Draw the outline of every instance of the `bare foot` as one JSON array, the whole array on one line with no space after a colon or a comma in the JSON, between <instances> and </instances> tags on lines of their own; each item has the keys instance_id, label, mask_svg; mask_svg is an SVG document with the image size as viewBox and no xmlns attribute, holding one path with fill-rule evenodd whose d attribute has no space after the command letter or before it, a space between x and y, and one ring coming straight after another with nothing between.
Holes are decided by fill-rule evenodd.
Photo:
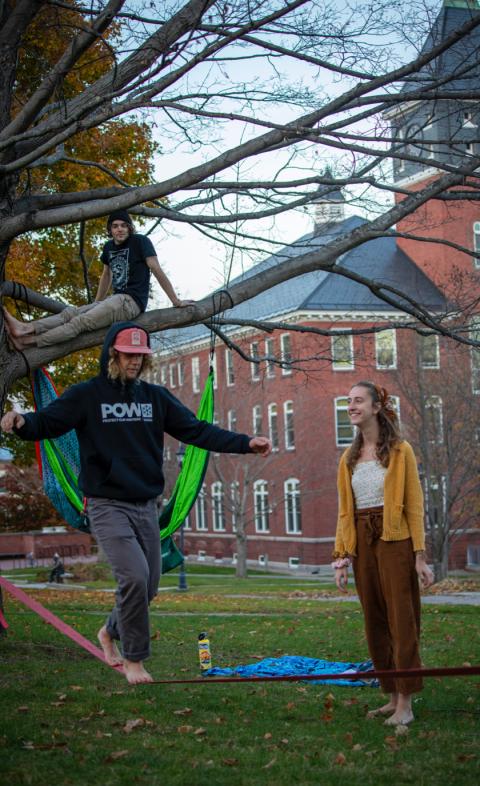
<instances>
[{"instance_id":1,"label":"bare foot","mask_svg":"<svg viewBox=\"0 0 480 786\"><path fill-rule=\"evenodd\" d=\"M107 664L113 666L119 665L123 664L123 659L114 640L110 636L105 625L98 631L97 637L101 645Z\"/></svg>"},{"instance_id":2,"label":"bare foot","mask_svg":"<svg viewBox=\"0 0 480 786\"><path fill-rule=\"evenodd\" d=\"M380 707L375 709L368 712L366 717L370 719L380 715L388 715L396 711L396 703L390 700L388 703Z\"/></svg>"},{"instance_id":3,"label":"bare foot","mask_svg":"<svg viewBox=\"0 0 480 786\"><path fill-rule=\"evenodd\" d=\"M136 684L149 683L153 682L153 678L145 669L142 662L133 662L126 659L123 660L124 672L129 684Z\"/></svg>"},{"instance_id":4,"label":"bare foot","mask_svg":"<svg viewBox=\"0 0 480 786\"><path fill-rule=\"evenodd\" d=\"M6 328L10 336L14 338L20 338L34 333L34 326L30 323L25 323L18 320L5 308L3 310Z\"/></svg>"},{"instance_id":5,"label":"bare foot","mask_svg":"<svg viewBox=\"0 0 480 786\"><path fill-rule=\"evenodd\" d=\"M392 716L388 718L384 721L384 725L390 726L399 725L407 725L413 721L414 717L413 713L411 709L402 710L398 709Z\"/></svg>"}]
</instances>

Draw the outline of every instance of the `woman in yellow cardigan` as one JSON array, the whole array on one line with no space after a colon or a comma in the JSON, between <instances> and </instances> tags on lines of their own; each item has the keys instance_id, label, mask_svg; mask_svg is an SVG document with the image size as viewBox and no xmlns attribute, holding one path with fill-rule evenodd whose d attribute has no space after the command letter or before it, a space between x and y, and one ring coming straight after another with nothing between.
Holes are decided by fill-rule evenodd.
<instances>
[{"instance_id":1,"label":"woman in yellow cardigan","mask_svg":"<svg viewBox=\"0 0 480 786\"><path fill-rule=\"evenodd\" d=\"M345 593L348 580L348 567L352 561L357 591L363 608L368 648L375 668L381 670L419 668L420 600L419 579L424 589L432 584L433 577L425 559L423 496L415 457L411 446L401 438L397 414L390 403L387 391L371 382L361 381L351 389L348 399L348 415L357 432L352 444L342 455L338 471L339 510L333 566L337 587ZM369 717L385 714L387 725L408 724L413 720L412 694L422 689L421 678L381 679L382 690L390 695L389 703L369 713Z\"/></svg>"}]
</instances>

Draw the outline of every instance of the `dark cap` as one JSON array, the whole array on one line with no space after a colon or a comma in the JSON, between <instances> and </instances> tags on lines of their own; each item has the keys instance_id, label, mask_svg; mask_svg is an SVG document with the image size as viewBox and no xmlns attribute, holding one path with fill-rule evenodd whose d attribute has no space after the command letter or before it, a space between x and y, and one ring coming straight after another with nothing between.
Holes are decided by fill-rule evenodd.
<instances>
[{"instance_id":1,"label":"dark cap","mask_svg":"<svg viewBox=\"0 0 480 786\"><path fill-rule=\"evenodd\" d=\"M107 220L107 230L110 230L111 224L116 220L122 221L126 223L131 227L133 227L133 223L131 218L128 212L124 209L120 209L112 212L109 216Z\"/></svg>"}]
</instances>

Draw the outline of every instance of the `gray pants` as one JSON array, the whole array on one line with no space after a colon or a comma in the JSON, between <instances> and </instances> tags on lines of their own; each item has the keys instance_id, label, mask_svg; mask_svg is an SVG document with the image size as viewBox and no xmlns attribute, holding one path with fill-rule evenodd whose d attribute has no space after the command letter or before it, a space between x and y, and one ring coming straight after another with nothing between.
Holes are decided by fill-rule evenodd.
<instances>
[{"instance_id":1,"label":"gray pants","mask_svg":"<svg viewBox=\"0 0 480 786\"><path fill-rule=\"evenodd\" d=\"M101 301L97 301L80 307L68 306L59 313L42 319L36 320L34 326L37 346L42 347L55 345L72 339L81 333L92 331L109 326L115 322L134 319L139 315L141 310L137 303L129 294L114 294Z\"/></svg>"},{"instance_id":2,"label":"gray pants","mask_svg":"<svg viewBox=\"0 0 480 786\"><path fill-rule=\"evenodd\" d=\"M161 551L157 509L155 499L147 502L133 503L103 498L88 498L88 513L91 527L99 545L103 549L117 582L116 604L106 622L107 631L112 638L120 641L123 656L130 661L138 662L146 659L150 653L149 602L156 596L161 573Z\"/></svg>"}]
</instances>

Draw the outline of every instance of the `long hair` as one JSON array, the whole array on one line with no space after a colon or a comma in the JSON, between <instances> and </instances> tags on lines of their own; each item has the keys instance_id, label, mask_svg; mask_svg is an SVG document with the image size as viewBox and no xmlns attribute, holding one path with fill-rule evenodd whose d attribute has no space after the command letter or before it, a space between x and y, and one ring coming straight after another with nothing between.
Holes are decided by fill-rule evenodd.
<instances>
[{"instance_id":1,"label":"long hair","mask_svg":"<svg viewBox=\"0 0 480 786\"><path fill-rule=\"evenodd\" d=\"M370 381L360 381L351 387L363 387L368 391L373 403L381 405L377 415L379 427L379 437L376 448L376 455L378 460L384 467L388 467L391 449L402 440L398 415L392 404L390 397L386 389ZM347 453L346 463L349 469L353 470L359 458L363 444L363 436L359 428Z\"/></svg>"},{"instance_id":2,"label":"long hair","mask_svg":"<svg viewBox=\"0 0 480 786\"><path fill-rule=\"evenodd\" d=\"M123 383L120 367L118 363L118 352L113 347L109 347L109 359L107 369L108 378L113 381L119 380ZM137 383L142 375L151 370L152 366L152 356L145 354L143 358L141 369L136 381Z\"/></svg>"}]
</instances>

